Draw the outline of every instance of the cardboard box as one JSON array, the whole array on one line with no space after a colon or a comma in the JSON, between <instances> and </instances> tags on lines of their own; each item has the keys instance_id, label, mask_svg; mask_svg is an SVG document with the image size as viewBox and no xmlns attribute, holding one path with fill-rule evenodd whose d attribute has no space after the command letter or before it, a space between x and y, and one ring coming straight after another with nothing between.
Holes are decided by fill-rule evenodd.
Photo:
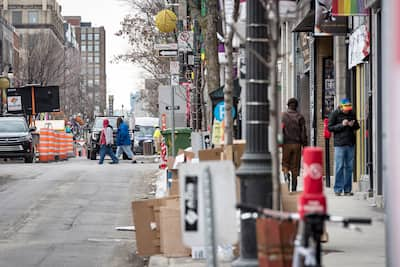
<instances>
[{"instance_id":1,"label":"cardboard box","mask_svg":"<svg viewBox=\"0 0 400 267\"><path fill-rule=\"evenodd\" d=\"M160 242L160 206L166 206L174 202L180 202L177 196L163 198L134 201L132 203L132 209L133 221L136 231L137 253L141 256L149 256L161 253Z\"/></svg>"},{"instance_id":2,"label":"cardboard box","mask_svg":"<svg viewBox=\"0 0 400 267\"><path fill-rule=\"evenodd\" d=\"M221 160L221 158L223 150L222 148L216 148L212 149L204 150L199 150L199 159L200 161L217 160Z\"/></svg>"},{"instance_id":3,"label":"cardboard box","mask_svg":"<svg viewBox=\"0 0 400 267\"><path fill-rule=\"evenodd\" d=\"M179 180L177 179L172 179L171 182L171 187L169 189L169 194L170 196L179 195Z\"/></svg>"},{"instance_id":4,"label":"cardboard box","mask_svg":"<svg viewBox=\"0 0 400 267\"><path fill-rule=\"evenodd\" d=\"M298 207L297 207L299 195L303 192L289 192L287 183L283 183L285 184L281 184L281 192L282 206L282 210L288 212L298 212Z\"/></svg>"},{"instance_id":5,"label":"cardboard box","mask_svg":"<svg viewBox=\"0 0 400 267\"><path fill-rule=\"evenodd\" d=\"M190 255L190 249L184 246L182 240L181 226L180 213L179 202L176 207L172 206L166 206L160 208L160 245L161 251L165 256L170 257L185 257Z\"/></svg>"}]
</instances>

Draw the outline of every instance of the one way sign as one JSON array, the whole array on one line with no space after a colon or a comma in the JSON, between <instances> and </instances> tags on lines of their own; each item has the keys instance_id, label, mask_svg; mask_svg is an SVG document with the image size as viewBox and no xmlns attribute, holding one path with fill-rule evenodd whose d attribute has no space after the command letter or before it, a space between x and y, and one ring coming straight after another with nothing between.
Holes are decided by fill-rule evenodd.
<instances>
[{"instance_id":1,"label":"one way sign","mask_svg":"<svg viewBox=\"0 0 400 267\"><path fill-rule=\"evenodd\" d=\"M178 55L178 51L176 50L158 50L158 56L161 57L177 57Z\"/></svg>"}]
</instances>

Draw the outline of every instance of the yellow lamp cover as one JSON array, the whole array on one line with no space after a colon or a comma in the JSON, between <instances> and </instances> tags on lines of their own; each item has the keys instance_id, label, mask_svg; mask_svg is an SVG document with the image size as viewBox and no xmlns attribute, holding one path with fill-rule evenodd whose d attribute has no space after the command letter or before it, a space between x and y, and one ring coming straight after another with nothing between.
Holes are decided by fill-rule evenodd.
<instances>
[{"instance_id":1,"label":"yellow lamp cover","mask_svg":"<svg viewBox=\"0 0 400 267\"><path fill-rule=\"evenodd\" d=\"M8 78L6 77L0 77L0 89L4 89L9 88L10 84L10 82Z\"/></svg>"},{"instance_id":2,"label":"yellow lamp cover","mask_svg":"<svg viewBox=\"0 0 400 267\"><path fill-rule=\"evenodd\" d=\"M166 33L172 32L176 28L177 18L177 17L173 11L166 9L161 11L156 15L155 20L156 26L161 32Z\"/></svg>"}]
</instances>

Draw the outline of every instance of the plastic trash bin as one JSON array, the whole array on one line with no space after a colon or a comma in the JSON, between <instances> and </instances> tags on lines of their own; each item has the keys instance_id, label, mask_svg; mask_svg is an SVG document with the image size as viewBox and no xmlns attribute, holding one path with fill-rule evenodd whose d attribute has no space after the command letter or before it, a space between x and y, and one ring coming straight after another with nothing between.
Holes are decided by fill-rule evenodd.
<instances>
[{"instance_id":1,"label":"plastic trash bin","mask_svg":"<svg viewBox=\"0 0 400 267\"><path fill-rule=\"evenodd\" d=\"M189 128L175 128L175 155L177 155L178 150L181 149L185 149L189 147L191 147L191 136L192 130ZM171 152L172 148L171 133L172 129L168 129L160 132L163 136L168 149L168 155L171 156L172 154Z\"/></svg>"},{"instance_id":2,"label":"plastic trash bin","mask_svg":"<svg viewBox=\"0 0 400 267\"><path fill-rule=\"evenodd\" d=\"M153 142L151 140L147 140L143 142L143 155L147 156L155 154L154 153L153 146Z\"/></svg>"}]
</instances>

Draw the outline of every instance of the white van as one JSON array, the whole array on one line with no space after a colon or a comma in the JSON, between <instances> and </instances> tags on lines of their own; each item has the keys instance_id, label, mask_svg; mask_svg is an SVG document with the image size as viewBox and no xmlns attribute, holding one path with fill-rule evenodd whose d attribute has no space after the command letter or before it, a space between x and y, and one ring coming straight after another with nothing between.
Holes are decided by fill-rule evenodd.
<instances>
[{"instance_id":1,"label":"white van","mask_svg":"<svg viewBox=\"0 0 400 267\"><path fill-rule=\"evenodd\" d=\"M155 130L155 126L159 126L160 121L159 118L153 117L137 117L135 118L134 137L134 152L137 154L143 154L143 142L148 141L152 141L154 146L154 144L153 135Z\"/></svg>"}]
</instances>

